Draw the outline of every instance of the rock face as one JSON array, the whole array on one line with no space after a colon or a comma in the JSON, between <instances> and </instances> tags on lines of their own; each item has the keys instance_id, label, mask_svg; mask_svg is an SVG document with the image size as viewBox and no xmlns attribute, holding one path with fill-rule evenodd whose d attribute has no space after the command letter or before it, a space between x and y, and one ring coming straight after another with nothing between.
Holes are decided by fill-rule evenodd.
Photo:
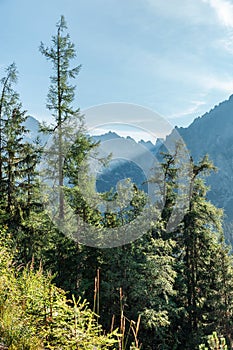
<instances>
[{"instance_id":1,"label":"rock face","mask_svg":"<svg viewBox=\"0 0 233 350\"><path fill-rule=\"evenodd\" d=\"M216 106L209 112L194 120L190 126L186 128L176 128L176 129L182 137L195 161L199 160L203 155L208 154L210 159L219 170L215 173L211 174L207 179L207 183L210 187L209 198L217 207L224 208L225 214L227 215L226 220L233 220L233 94L228 100L223 102Z\"/></svg>"}]
</instances>

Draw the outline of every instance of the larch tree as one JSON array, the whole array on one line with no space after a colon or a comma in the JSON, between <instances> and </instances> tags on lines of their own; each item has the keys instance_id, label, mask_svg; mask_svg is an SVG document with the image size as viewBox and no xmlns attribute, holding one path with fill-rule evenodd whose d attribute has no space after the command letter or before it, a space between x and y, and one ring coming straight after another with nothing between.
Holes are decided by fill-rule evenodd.
<instances>
[{"instance_id":1,"label":"larch tree","mask_svg":"<svg viewBox=\"0 0 233 350\"><path fill-rule=\"evenodd\" d=\"M58 174L59 196L59 219L64 220L64 195L63 191L64 181L64 175L63 168L65 155L64 154L64 150L65 134L67 130L64 125L72 121L72 119L80 119L80 113L79 108L74 109L73 104L75 97L75 85L71 85L71 79L75 79L79 72L81 65L71 67L71 62L76 56L75 44L71 42L70 35L66 33L67 27L64 16L62 16L57 24L57 31L56 35L52 37L52 46L46 47L42 42L40 46L40 52L52 63L54 74L50 77L51 83L47 98L47 108L51 111L55 121L55 125L53 130L57 131L58 164Z\"/></svg>"},{"instance_id":2,"label":"larch tree","mask_svg":"<svg viewBox=\"0 0 233 350\"><path fill-rule=\"evenodd\" d=\"M49 149L48 169L45 168L46 176L58 185L58 209L56 213L58 219L51 247L46 253L52 272L56 273L55 281L59 286L75 293L77 292L77 273L79 269L80 255L81 246L70 238L64 235L64 222L67 213L66 210L69 205L76 214L82 216L84 220L90 217L93 212L87 206L78 186L80 173L80 167L88 153L95 147L95 143L86 135L84 121L79 109L74 107L76 90L75 79L79 73L81 65L71 66L76 57L75 45L71 41L70 36L67 32L67 26L64 16L61 16L56 26L57 30L51 41L51 46L47 47L43 42L40 46L40 51L45 58L52 63L53 74L50 78L50 85L47 97L47 107L52 113L54 121L50 127L42 126L42 130L48 132L52 137L53 143ZM54 177L54 170L56 173Z\"/></svg>"}]
</instances>

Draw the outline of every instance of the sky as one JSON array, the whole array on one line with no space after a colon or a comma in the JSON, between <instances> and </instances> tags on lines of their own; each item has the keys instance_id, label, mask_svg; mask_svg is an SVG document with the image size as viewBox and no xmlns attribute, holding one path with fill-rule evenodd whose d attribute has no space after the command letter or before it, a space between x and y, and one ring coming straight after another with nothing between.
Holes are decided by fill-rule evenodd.
<instances>
[{"instance_id":1,"label":"sky","mask_svg":"<svg viewBox=\"0 0 233 350\"><path fill-rule=\"evenodd\" d=\"M233 0L58 0L0 0L0 11L1 15L0 30L1 49L0 54L0 77L4 76L4 69L14 61L19 71L19 80L16 88L27 113L41 120L51 120L50 112L46 108L46 100L49 84L49 77L52 73L51 65L41 54L38 49L41 41L47 45L51 44L51 36L56 33L56 24L61 15L65 16L71 38L77 50L77 56L72 65L83 64L75 84L77 85L75 103L84 112L93 106L118 102L138 105L162 116L172 125L187 127L196 117L200 116L233 94Z\"/></svg>"}]
</instances>

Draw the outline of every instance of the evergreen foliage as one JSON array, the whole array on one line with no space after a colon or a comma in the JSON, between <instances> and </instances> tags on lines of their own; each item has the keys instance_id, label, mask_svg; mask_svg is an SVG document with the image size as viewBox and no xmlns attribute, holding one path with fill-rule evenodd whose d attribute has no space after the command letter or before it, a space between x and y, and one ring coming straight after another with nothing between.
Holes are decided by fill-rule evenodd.
<instances>
[{"instance_id":1,"label":"evergreen foliage","mask_svg":"<svg viewBox=\"0 0 233 350\"><path fill-rule=\"evenodd\" d=\"M8 349L80 349L159 350L222 349L233 348L233 264L231 250L225 243L222 226L222 211L213 206L207 199L206 175L215 169L208 157L204 157L196 164L190 159L189 187L182 194L178 191L180 176L185 165L182 161L178 145L174 152L161 154L162 178L155 176L151 179L161 187L164 198L163 209L156 222L152 220L148 231L137 240L119 247L102 249L82 245L68 237L53 223L43 205L46 199L40 191L37 165L40 159L47 156L37 142L28 144L24 139L26 114L13 87L17 80L17 67L13 63L7 69L1 81L0 104L0 217L1 234L0 239L0 340ZM84 193L91 198L96 185L88 170L88 156L98 157L98 146L86 133L83 119L78 108L72 107L75 100L75 87L70 81L78 76L80 65L72 68L70 63L76 56L75 46L70 40L64 17L61 16L50 48L41 43L40 51L52 63L53 73L48 95L47 106L54 118L54 124L43 129L53 135L52 156L46 173L52 180L54 168L58 173L59 203L58 214L61 221L66 213L65 199L80 219L100 230L103 235L110 228L121 229L140 215L147 204L145 194L135 186L131 186L133 196L127 206L127 194L122 187L100 195L108 204L104 213L95 203L84 199ZM177 208L176 201L189 203L179 224L171 231L174 218L174 209L182 211L184 207ZM114 200L118 203L118 210L114 211L111 205Z\"/></svg>"},{"instance_id":2,"label":"evergreen foliage","mask_svg":"<svg viewBox=\"0 0 233 350\"><path fill-rule=\"evenodd\" d=\"M216 332L213 332L213 334L208 336L208 347L207 347L203 344L202 343L199 347L199 350L227 350L228 348L226 344L226 342L225 338L219 338Z\"/></svg>"},{"instance_id":3,"label":"evergreen foliage","mask_svg":"<svg viewBox=\"0 0 233 350\"><path fill-rule=\"evenodd\" d=\"M73 296L72 300L68 300L64 291L56 287L51 281L51 276L44 274L42 268L35 270L32 263L24 268L13 265L13 257L8 245L12 245L3 229L0 236L5 238L4 243L1 237L0 249L0 341L10 350L15 350L26 349L30 350L49 349L81 349L85 350L90 349L110 349L117 341L118 332L114 331L112 334L104 335L101 327L96 320L96 315L89 309L86 301L76 300Z\"/></svg>"},{"instance_id":4,"label":"evergreen foliage","mask_svg":"<svg viewBox=\"0 0 233 350\"><path fill-rule=\"evenodd\" d=\"M74 45L70 40L70 35L64 33L67 28L64 16L62 16L57 24L57 34L52 37L52 47L47 47L41 42L40 49L41 53L49 60L52 62L54 74L51 78L51 83L48 94L47 108L52 111L52 114L55 120L55 126L53 130L57 129L57 141L58 163L58 179L60 191L59 198L59 217L62 221L64 217L64 194L62 188L64 185L64 176L63 172L64 158L64 148L66 148L64 144L64 134L67 138L67 129L64 127L65 123L80 117L79 109L75 109L72 105L75 95L75 86L71 85L70 80L75 78L78 74L81 67L80 65L70 69L70 61L75 58L76 54Z\"/></svg>"}]
</instances>

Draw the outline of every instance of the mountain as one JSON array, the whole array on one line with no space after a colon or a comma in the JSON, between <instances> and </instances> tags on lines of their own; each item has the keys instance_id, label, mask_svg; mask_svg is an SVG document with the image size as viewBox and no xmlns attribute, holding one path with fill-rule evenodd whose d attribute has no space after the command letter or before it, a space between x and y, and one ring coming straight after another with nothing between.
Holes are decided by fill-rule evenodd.
<instances>
[{"instance_id":1,"label":"mountain","mask_svg":"<svg viewBox=\"0 0 233 350\"><path fill-rule=\"evenodd\" d=\"M96 187L98 192L105 192L116 188L118 181L129 177L133 183L137 184L138 188L142 189L146 192L148 192L148 186L146 182L148 177L147 174L152 166L152 160L150 156L152 154L156 154L162 142L159 138L154 146L153 142L141 140L142 141L137 142L129 136L125 138L118 135L117 133L109 131L107 134L92 136L94 141L100 141L102 156L107 157L111 152L112 156L112 159L106 167L102 167L101 171L97 173L96 180ZM41 144L44 145L48 139L50 135L45 135L39 131L40 129L40 124L36 119L29 115L25 123L25 127L30 131L24 137L25 141L32 142L38 137L41 141Z\"/></svg>"},{"instance_id":2,"label":"mountain","mask_svg":"<svg viewBox=\"0 0 233 350\"><path fill-rule=\"evenodd\" d=\"M159 138L157 140L155 144L154 144L150 141L145 141L141 139L139 142L136 142L132 137L128 136L126 138L121 136L114 132L110 131L109 132L104 134L92 136L95 141L99 141L103 142L108 141L115 139L122 140L122 141L125 140L131 141L136 144L140 145L144 147L150 151L154 154L157 154L158 149L159 149L163 142L163 140Z\"/></svg>"},{"instance_id":3,"label":"mountain","mask_svg":"<svg viewBox=\"0 0 233 350\"><path fill-rule=\"evenodd\" d=\"M97 176L96 183L97 192L104 192L109 191L112 189L116 189L117 182L123 179L130 178L132 182L136 184L138 188L148 192L148 183L147 185L148 176L153 166L154 157L157 153L158 150L161 145L161 141L159 138L155 145L152 142L141 140L137 142L132 138L128 136L126 138L120 136L114 132L111 131L103 135L93 136L94 141L100 141L101 145L100 149L103 156L112 155L112 159L109 163L107 167L103 167Z\"/></svg>"},{"instance_id":4,"label":"mountain","mask_svg":"<svg viewBox=\"0 0 233 350\"><path fill-rule=\"evenodd\" d=\"M207 113L206 113L201 117L196 118L191 125L186 128L176 128L176 130L181 136L185 142L191 154L195 161L199 160L203 156L207 153L218 170L216 173L212 173L207 179L207 183L210 187L209 198L217 207L224 208L226 216L226 220L233 220L233 94L229 98L229 99L217 105ZM171 134L168 138L172 136Z\"/></svg>"},{"instance_id":5,"label":"mountain","mask_svg":"<svg viewBox=\"0 0 233 350\"><path fill-rule=\"evenodd\" d=\"M225 217L225 222L233 222L233 95L231 95L228 100L221 102L208 112L202 116L197 118L186 128L180 127L176 127L171 134L167 136L165 144L174 139L174 135L178 133L184 140L191 155L196 162L207 154L217 168L217 172L214 172L207 177L206 182L210 189L208 193L208 197L212 202L216 206L224 209ZM150 142L146 142L142 140L138 143L145 147L157 157L163 146L163 140L157 140L156 146ZM121 173L125 173L125 164L124 170L114 167L112 173L108 173L108 177L114 179L116 172L118 178ZM99 140L109 139L113 136L119 138L119 135L113 135L114 133L99 136ZM138 172L137 181L137 185L143 181Z\"/></svg>"},{"instance_id":6,"label":"mountain","mask_svg":"<svg viewBox=\"0 0 233 350\"><path fill-rule=\"evenodd\" d=\"M46 135L40 132L40 124L38 120L31 116L28 116L24 124L25 127L29 132L25 134L24 139L24 140L28 142L32 142L36 140L39 136L40 142L41 140L42 145L45 144L48 138L48 135Z\"/></svg>"},{"instance_id":7,"label":"mountain","mask_svg":"<svg viewBox=\"0 0 233 350\"><path fill-rule=\"evenodd\" d=\"M178 127L167 137L166 142L173 138L174 134L178 132L185 142L194 160L197 161L207 153L214 164L218 169L217 173L212 173L207 179L207 184L211 187L208 195L210 200L219 208L224 208L227 221L233 221L233 94L229 99L221 103L202 116L195 119L192 124L186 128ZM93 136L93 139L107 145L107 151L118 154L120 147L120 152L125 155L120 158L115 157L108 168L103 168L101 173L97 176L97 190L101 192L109 190L116 185L117 181L123 178L129 177L141 188L147 191L144 182L147 177L144 170L138 165L142 164L143 153L146 162L149 153L156 156L161 148L162 140L158 139L155 145L149 141L142 141L137 142L130 137L124 138L115 133L110 131L109 133L97 136ZM34 117L29 117L26 123L26 127L31 131L27 136L30 140L35 139L39 131L39 123ZM47 136L40 135L41 141L46 141ZM148 161L147 172L150 165Z\"/></svg>"}]
</instances>

